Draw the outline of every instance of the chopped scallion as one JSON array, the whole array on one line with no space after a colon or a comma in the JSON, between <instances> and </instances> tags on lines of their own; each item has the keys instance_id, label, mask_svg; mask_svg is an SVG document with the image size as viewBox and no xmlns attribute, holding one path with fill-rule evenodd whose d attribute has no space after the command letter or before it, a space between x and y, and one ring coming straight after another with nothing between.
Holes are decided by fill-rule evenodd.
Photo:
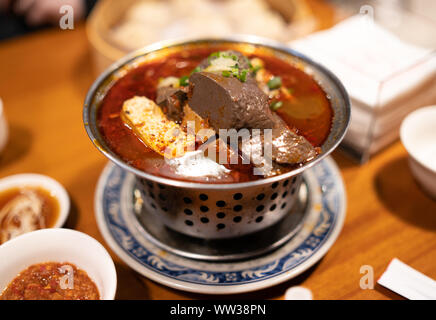
<instances>
[{"instance_id":1,"label":"chopped scallion","mask_svg":"<svg viewBox=\"0 0 436 320\"><path fill-rule=\"evenodd\" d=\"M222 76L226 77L230 77L231 76L231 72L227 70L223 70L225 71L222 71Z\"/></svg>"},{"instance_id":2,"label":"chopped scallion","mask_svg":"<svg viewBox=\"0 0 436 320\"><path fill-rule=\"evenodd\" d=\"M189 85L189 77L187 76L182 76L179 80L179 85L181 86L185 86Z\"/></svg>"},{"instance_id":3,"label":"chopped scallion","mask_svg":"<svg viewBox=\"0 0 436 320\"><path fill-rule=\"evenodd\" d=\"M198 66L191 72L191 76L193 73L200 72L201 71L201 67L199 66Z\"/></svg>"},{"instance_id":4,"label":"chopped scallion","mask_svg":"<svg viewBox=\"0 0 436 320\"><path fill-rule=\"evenodd\" d=\"M270 105L271 110L275 111L282 107L283 103L282 101L273 101Z\"/></svg>"},{"instance_id":5,"label":"chopped scallion","mask_svg":"<svg viewBox=\"0 0 436 320\"><path fill-rule=\"evenodd\" d=\"M271 90L279 88L282 84L281 78L279 77L273 77L273 78L269 80L267 84L269 88Z\"/></svg>"},{"instance_id":6,"label":"chopped scallion","mask_svg":"<svg viewBox=\"0 0 436 320\"><path fill-rule=\"evenodd\" d=\"M240 74L239 79L241 82L245 82L246 80L247 75L248 71L249 70L246 69L242 70Z\"/></svg>"},{"instance_id":7,"label":"chopped scallion","mask_svg":"<svg viewBox=\"0 0 436 320\"><path fill-rule=\"evenodd\" d=\"M220 52L214 52L210 54L209 58L218 58L220 56Z\"/></svg>"}]
</instances>

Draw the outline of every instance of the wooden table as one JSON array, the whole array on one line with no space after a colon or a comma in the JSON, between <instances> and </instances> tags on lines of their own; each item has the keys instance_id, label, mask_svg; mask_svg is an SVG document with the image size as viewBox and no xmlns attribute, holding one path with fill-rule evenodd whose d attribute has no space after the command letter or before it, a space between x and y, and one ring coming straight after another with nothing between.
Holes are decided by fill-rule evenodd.
<instances>
[{"instance_id":1,"label":"wooden table","mask_svg":"<svg viewBox=\"0 0 436 320\"><path fill-rule=\"evenodd\" d=\"M67 226L87 233L107 246L99 232L94 218L93 201L94 192L98 178L107 161L93 146L86 134L82 122L82 107L85 95L94 78L84 27L79 25L74 31L51 30L0 43L0 96L4 102L6 114L10 125L10 141L0 159L0 177L25 172L46 174L60 181L69 192L73 203L71 215ZM396 257L431 277L436 279L436 202L427 197L415 183L408 168L406 153L402 145L397 142L361 167L336 151L334 157L340 167L345 181L348 201L345 225L336 243L320 262L296 279L266 290L232 297L240 298L281 299L286 289L294 285L302 285L311 289L316 299L396 299L400 297L377 285L374 290L362 290L359 286L361 265L370 265L374 268L376 280L385 269L392 258ZM139 276L111 252L118 272L118 286L117 299L199 299L208 297L169 289Z\"/></svg>"}]
</instances>

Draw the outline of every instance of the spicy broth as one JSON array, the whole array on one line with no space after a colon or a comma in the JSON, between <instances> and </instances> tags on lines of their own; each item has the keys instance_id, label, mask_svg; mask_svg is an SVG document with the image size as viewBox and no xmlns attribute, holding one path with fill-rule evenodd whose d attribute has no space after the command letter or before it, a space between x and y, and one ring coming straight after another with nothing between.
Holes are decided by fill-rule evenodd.
<instances>
[{"instance_id":1,"label":"spicy broth","mask_svg":"<svg viewBox=\"0 0 436 320\"><path fill-rule=\"evenodd\" d=\"M213 49L197 48L172 54L159 60L145 63L129 71L124 76L117 80L108 91L99 108L97 118L99 130L111 150L129 164L141 170L151 174L168 177L175 179L186 180L186 177L178 177L171 173L164 170L164 158L144 145L132 131L126 127L120 117L120 112L124 101L135 96L144 96L155 101L157 87L159 79L171 76L180 77L188 74L205 58L215 51L220 50L226 50L226 48ZM277 112L289 126L317 147L322 145L330 131L333 114L330 102L325 93L316 81L302 70L276 57L270 56L253 54L246 57L251 58L257 57L263 60L266 69L276 76L280 76L284 85L292 91L293 98L285 102ZM251 165L240 165L232 168L233 182L242 182L261 178L252 174Z\"/></svg>"}]
</instances>

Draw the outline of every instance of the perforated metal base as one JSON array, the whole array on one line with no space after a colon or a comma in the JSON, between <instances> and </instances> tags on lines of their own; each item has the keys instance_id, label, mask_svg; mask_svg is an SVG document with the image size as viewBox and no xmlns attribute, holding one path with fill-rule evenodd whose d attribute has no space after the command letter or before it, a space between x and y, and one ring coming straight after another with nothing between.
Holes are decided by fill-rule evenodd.
<instances>
[{"instance_id":1,"label":"perforated metal base","mask_svg":"<svg viewBox=\"0 0 436 320\"><path fill-rule=\"evenodd\" d=\"M146 210L154 215L154 219L160 220L170 228L188 236L204 239L225 239L241 237L265 229L281 220L294 205L297 200L298 192L303 177L299 174L288 179L284 179L271 183L241 187L237 189L225 188L218 184L216 189L206 189L212 185L204 184L202 189L185 188L168 185L158 184L146 179L138 179L137 188L142 200L142 204Z\"/></svg>"},{"instance_id":2,"label":"perforated metal base","mask_svg":"<svg viewBox=\"0 0 436 320\"><path fill-rule=\"evenodd\" d=\"M303 181L299 190L298 199L289 212L285 217L275 224L261 231L237 238L208 240L191 237L172 230L167 227L144 207L136 216L142 229L141 232L151 241L166 251L188 258L193 259L212 261L228 261L249 259L267 253L280 247L292 238L301 228L307 208L309 207L310 197L306 183ZM136 199L132 194L132 200Z\"/></svg>"}]
</instances>

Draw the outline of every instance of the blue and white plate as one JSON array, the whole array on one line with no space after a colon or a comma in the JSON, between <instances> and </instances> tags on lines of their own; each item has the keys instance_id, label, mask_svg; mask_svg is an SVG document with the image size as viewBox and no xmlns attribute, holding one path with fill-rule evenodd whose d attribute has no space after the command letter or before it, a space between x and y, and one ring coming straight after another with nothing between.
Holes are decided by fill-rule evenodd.
<instances>
[{"instance_id":1,"label":"blue and white plate","mask_svg":"<svg viewBox=\"0 0 436 320\"><path fill-rule=\"evenodd\" d=\"M233 262L210 262L194 260L182 257L163 250L148 240L133 212L131 202L134 183L134 177L129 173L110 163L105 168L99 180L95 197L95 210L98 226L106 241L115 253L132 268L147 278L170 287L186 291L209 294L232 294L260 290L286 281L302 273L322 258L333 244L340 232L345 218L346 198L343 181L334 160L327 158L318 165L304 172L303 177L310 195L310 199L305 214L304 224L298 233L288 242L278 249L268 254L245 261Z\"/></svg>"}]
</instances>

